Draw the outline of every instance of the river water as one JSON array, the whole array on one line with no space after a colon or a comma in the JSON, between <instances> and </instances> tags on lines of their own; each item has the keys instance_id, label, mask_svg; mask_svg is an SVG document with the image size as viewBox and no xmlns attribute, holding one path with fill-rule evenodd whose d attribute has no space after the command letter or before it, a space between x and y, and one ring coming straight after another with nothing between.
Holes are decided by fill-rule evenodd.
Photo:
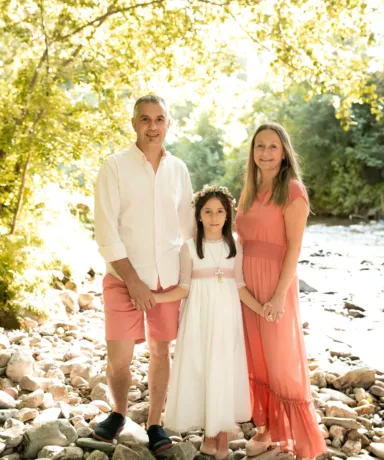
<instances>
[{"instance_id":1,"label":"river water","mask_svg":"<svg viewBox=\"0 0 384 460\"><path fill-rule=\"evenodd\" d=\"M330 351L342 351L360 358L359 364L366 364L384 372L384 222L364 223L353 223L334 220L310 221L305 233L298 271L299 277L319 292L308 294L301 293L301 312L302 320L309 323L309 333L306 337L307 349L310 357L317 357L320 361L328 360ZM353 318L347 315L348 310L344 306L344 301L349 301L364 309L365 318ZM340 361L334 364L340 366Z\"/></svg>"}]
</instances>

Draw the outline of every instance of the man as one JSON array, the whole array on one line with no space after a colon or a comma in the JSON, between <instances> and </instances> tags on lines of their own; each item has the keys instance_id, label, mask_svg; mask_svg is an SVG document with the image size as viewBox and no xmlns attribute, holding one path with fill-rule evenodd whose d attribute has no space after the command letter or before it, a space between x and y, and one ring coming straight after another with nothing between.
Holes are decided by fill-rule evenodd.
<instances>
[{"instance_id":1,"label":"man","mask_svg":"<svg viewBox=\"0 0 384 460\"><path fill-rule=\"evenodd\" d=\"M148 378L150 405L147 424L150 448L155 454L173 445L161 426L161 414L164 406L170 371L170 342L176 338L180 303L156 304L152 292L160 292L177 284L179 277L179 252L181 243L193 235L192 187L187 167L182 161L165 151L163 143L170 124L169 115L164 99L151 95L139 99L135 103L132 124L137 136L136 143L124 150L107 158L101 168L97 179L95 199L95 235L100 253L107 263L107 273L103 282L107 352L108 356L107 379L114 402L114 410L105 421L98 424L93 435L97 439L111 442L123 428L128 404L128 393L131 383L130 365L133 357L134 345L145 340L144 317L146 321L150 359Z\"/></svg>"}]
</instances>

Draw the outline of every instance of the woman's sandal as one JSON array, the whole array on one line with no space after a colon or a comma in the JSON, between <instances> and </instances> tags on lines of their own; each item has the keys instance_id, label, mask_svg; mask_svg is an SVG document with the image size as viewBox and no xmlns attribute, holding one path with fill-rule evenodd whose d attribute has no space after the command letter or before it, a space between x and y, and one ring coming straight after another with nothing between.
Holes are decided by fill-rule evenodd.
<instances>
[{"instance_id":1,"label":"woman's sandal","mask_svg":"<svg viewBox=\"0 0 384 460\"><path fill-rule=\"evenodd\" d=\"M247 458L248 457L252 457L258 455L267 451L269 447L273 445L272 441L269 436L269 439L265 441L257 441L252 438L246 443L246 448L245 446Z\"/></svg>"}]
</instances>

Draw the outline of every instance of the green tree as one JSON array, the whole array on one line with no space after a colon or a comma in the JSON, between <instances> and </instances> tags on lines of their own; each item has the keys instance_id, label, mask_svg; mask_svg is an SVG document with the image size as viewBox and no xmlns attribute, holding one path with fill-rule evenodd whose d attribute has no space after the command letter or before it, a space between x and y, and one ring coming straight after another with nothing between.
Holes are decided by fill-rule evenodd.
<instances>
[{"instance_id":1,"label":"green tree","mask_svg":"<svg viewBox=\"0 0 384 460\"><path fill-rule=\"evenodd\" d=\"M259 51L268 50L272 67L286 85L294 81L308 81L308 96L320 92L330 91L342 95L337 115L348 121L351 104L357 100L368 101L377 111L374 87L369 84L366 70L368 62L362 51L374 40L367 22L367 6L364 0L321 2L282 0L271 5L269 1L239 0L183 0L150 0L139 2L135 0L26 0L18 3L5 0L0 4L0 136L0 197L2 232L16 232L21 210L32 190L31 178L35 173L48 181L58 181L71 185L65 167L58 171L58 164L77 166L82 171L86 186L90 186L101 157L125 144L129 138L125 128L127 106L149 86L154 74L182 86L186 81L194 79L200 81L200 90L220 72L229 73L240 66L229 47L239 30L253 41ZM353 48L350 43L358 43L359 48Z\"/></svg>"},{"instance_id":2,"label":"green tree","mask_svg":"<svg viewBox=\"0 0 384 460\"><path fill-rule=\"evenodd\" d=\"M211 125L208 113L203 113L200 117L194 130L187 133L176 142L168 146L169 150L184 161L187 165L190 173L194 190L200 190L206 184L221 184L221 179L225 171L223 147L223 134L221 130Z\"/></svg>"},{"instance_id":3,"label":"green tree","mask_svg":"<svg viewBox=\"0 0 384 460\"><path fill-rule=\"evenodd\" d=\"M353 122L348 131L343 130L335 116L336 112L333 103L335 96L328 94L312 98L308 103L305 99L305 93L301 87L294 86L286 98L276 96L272 91L265 88L265 97L255 103L252 115L257 112L260 121L271 120L281 123L291 135L295 148L301 155L305 181L309 188L312 205L316 214L341 215L382 215L384 211L384 119L377 120L372 113L368 104L354 104L351 108L351 118ZM384 96L383 74L370 77L377 87L379 98ZM257 125L249 122L252 135Z\"/></svg>"}]
</instances>

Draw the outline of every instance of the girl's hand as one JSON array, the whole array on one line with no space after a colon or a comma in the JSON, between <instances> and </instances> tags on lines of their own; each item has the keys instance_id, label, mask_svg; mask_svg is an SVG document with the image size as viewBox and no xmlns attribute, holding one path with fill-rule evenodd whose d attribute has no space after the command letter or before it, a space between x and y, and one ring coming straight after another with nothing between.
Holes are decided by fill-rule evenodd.
<instances>
[{"instance_id":1,"label":"girl's hand","mask_svg":"<svg viewBox=\"0 0 384 460\"><path fill-rule=\"evenodd\" d=\"M272 322L279 322L282 317L284 313L285 301L286 296L278 295L274 295L269 302L266 302L263 306L264 313L264 317L267 321Z\"/></svg>"},{"instance_id":2,"label":"girl's hand","mask_svg":"<svg viewBox=\"0 0 384 460\"><path fill-rule=\"evenodd\" d=\"M153 292L153 296L155 300L156 304L159 303L160 303L160 298L159 300L158 294L154 293Z\"/></svg>"}]
</instances>

